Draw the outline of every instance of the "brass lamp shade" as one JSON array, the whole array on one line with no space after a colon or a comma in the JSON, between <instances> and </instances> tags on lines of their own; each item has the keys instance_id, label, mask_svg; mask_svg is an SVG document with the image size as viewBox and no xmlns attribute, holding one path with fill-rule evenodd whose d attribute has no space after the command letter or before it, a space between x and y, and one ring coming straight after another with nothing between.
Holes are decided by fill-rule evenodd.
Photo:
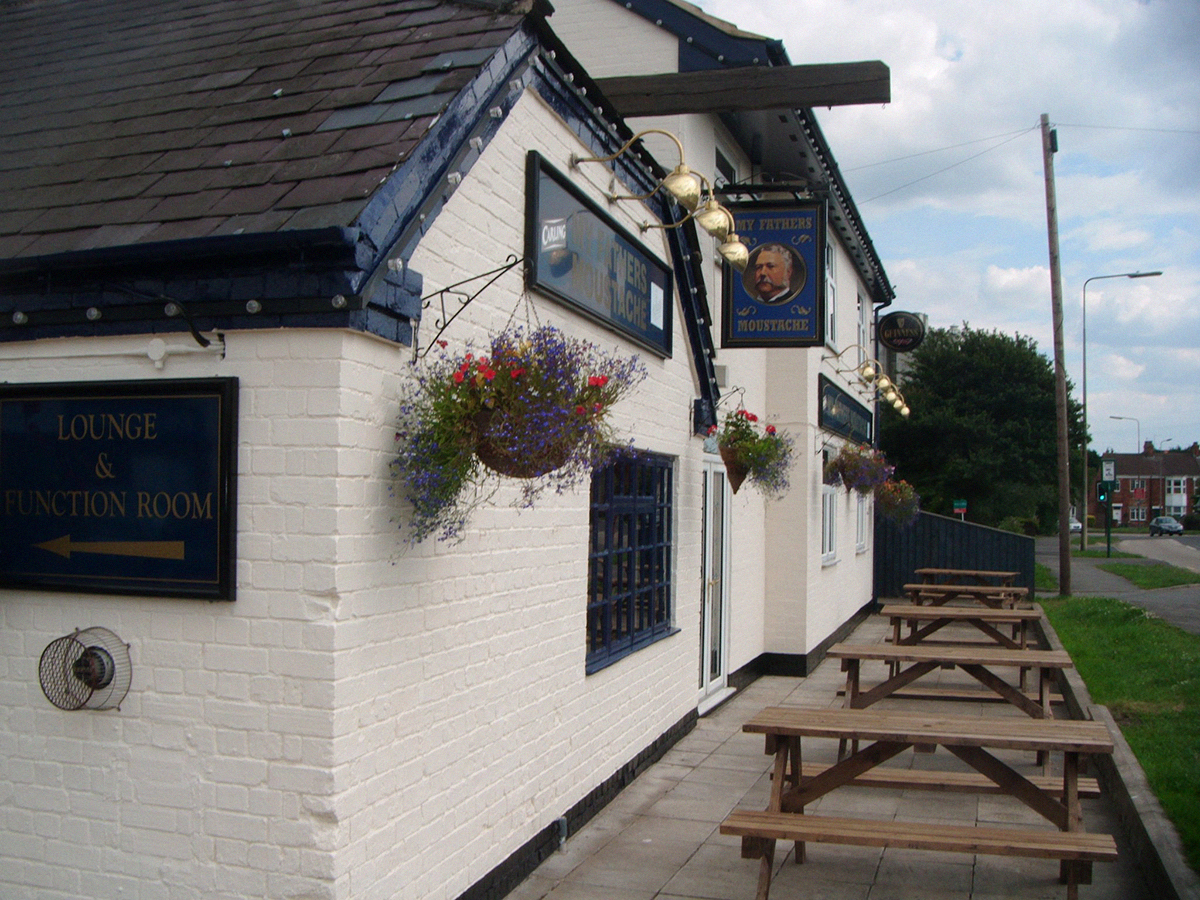
<instances>
[{"instance_id":1,"label":"brass lamp shade","mask_svg":"<svg viewBox=\"0 0 1200 900\"><path fill-rule=\"evenodd\" d=\"M695 218L698 225L711 235L721 241L725 241L727 237L734 229L734 223L732 215L729 211L714 200L710 199L702 210L696 213Z\"/></svg>"},{"instance_id":2,"label":"brass lamp shade","mask_svg":"<svg viewBox=\"0 0 1200 900\"><path fill-rule=\"evenodd\" d=\"M718 253L739 272L745 271L748 261L749 251L745 244L741 242L737 234L730 234L718 247Z\"/></svg>"},{"instance_id":3,"label":"brass lamp shade","mask_svg":"<svg viewBox=\"0 0 1200 900\"><path fill-rule=\"evenodd\" d=\"M694 211L699 204L702 188L701 177L692 171L685 165L680 163L663 181L661 186L673 196L676 201L690 212Z\"/></svg>"}]
</instances>

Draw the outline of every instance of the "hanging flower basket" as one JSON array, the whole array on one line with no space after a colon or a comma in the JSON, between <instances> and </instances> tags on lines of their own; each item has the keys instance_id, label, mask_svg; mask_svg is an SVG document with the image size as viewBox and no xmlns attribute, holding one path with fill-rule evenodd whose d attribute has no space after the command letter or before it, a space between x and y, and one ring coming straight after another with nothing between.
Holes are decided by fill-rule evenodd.
<instances>
[{"instance_id":1,"label":"hanging flower basket","mask_svg":"<svg viewBox=\"0 0 1200 900\"><path fill-rule=\"evenodd\" d=\"M713 426L709 433L716 438L718 449L726 467L731 488L734 494L747 478L769 498L779 498L790 488L789 472L794 458L794 440L785 432L780 432L774 425L759 426L757 416L744 409L739 409L726 414L720 426Z\"/></svg>"},{"instance_id":2,"label":"hanging flower basket","mask_svg":"<svg viewBox=\"0 0 1200 900\"><path fill-rule=\"evenodd\" d=\"M637 357L622 358L546 325L530 331L512 328L492 337L486 354L449 354L445 342L439 342L439 353L417 367L402 391L393 473L412 509L407 528L408 543L416 543L435 533L442 539L458 538L473 508L486 497L485 483L493 475L525 480L519 504L529 507L545 489L563 490L580 483L615 452L609 417L611 406L645 376L645 367Z\"/></svg>"},{"instance_id":3,"label":"hanging flower basket","mask_svg":"<svg viewBox=\"0 0 1200 900\"><path fill-rule=\"evenodd\" d=\"M538 478L565 465L574 449L584 438L581 429L563 429L558 440L534 442L527 439L537 424L520 410L482 409L472 420L475 436L474 453L484 466L502 476L524 479ZM510 438L515 435L525 437L514 441Z\"/></svg>"},{"instance_id":4,"label":"hanging flower basket","mask_svg":"<svg viewBox=\"0 0 1200 900\"><path fill-rule=\"evenodd\" d=\"M731 446L723 446L719 445L718 449L726 468L727 476L732 492L736 494L739 488L749 474L749 467L739 460L737 450Z\"/></svg>"},{"instance_id":5,"label":"hanging flower basket","mask_svg":"<svg viewBox=\"0 0 1200 900\"><path fill-rule=\"evenodd\" d=\"M883 453L867 445L847 443L824 466L824 477L827 484L841 484L847 491L855 490L863 494L869 494L889 480L894 470L888 463Z\"/></svg>"},{"instance_id":6,"label":"hanging flower basket","mask_svg":"<svg viewBox=\"0 0 1200 900\"><path fill-rule=\"evenodd\" d=\"M910 525L915 521L920 511L920 497L909 483L903 480L894 481L888 480L875 489L876 509L877 513L903 527Z\"/></svg>"}]
</instances>

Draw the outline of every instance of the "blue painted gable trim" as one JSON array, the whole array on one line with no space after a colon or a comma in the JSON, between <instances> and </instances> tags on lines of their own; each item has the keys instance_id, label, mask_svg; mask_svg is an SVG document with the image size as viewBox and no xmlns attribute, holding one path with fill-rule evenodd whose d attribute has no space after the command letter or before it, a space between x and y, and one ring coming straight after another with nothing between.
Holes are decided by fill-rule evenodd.
<instances>
[{"instance_id":1,"label":"blue painted gable trim","mask_svg":"<svg viewBox=\"0 0 1200 900\"><path fill-rule=\"evenodd\" d=\"M713 361L715 355L702 270L703 257L694 223L690 221L679 228L666 230L669 251L681 308L681 319L687 335L700 396L695 400L693 422L696 433L705 434L709 426L716 423L716 408L719 392ZM574 64L561 44L535 62L533 86L553 110L597 156L608 156L618 149L634 134L613 114L609 114L595 85L563 68ZM668 174L651 156L645 153L646 163L639 163L630 152L609 164L631 194L647 194ZM646 202L655 216L665 223L679 222L687 212L682 208L665 200L663 192L657 192ZM588 100L588 96L598 98L597 106Z\"/></svg>"},{"instance_id":2,"label":"blue painted gable trim","mask_svg":"<svg viewBox=\"0 0 1200 900\"><path fill-rule=\"evenodd\" d=\"M629 10L675 35L679 40L679 71L683 72L725 67L789 64L782 41L750 35L733 35L718 27L666 0L615 0Z\"/></svg>"}]
</instances>

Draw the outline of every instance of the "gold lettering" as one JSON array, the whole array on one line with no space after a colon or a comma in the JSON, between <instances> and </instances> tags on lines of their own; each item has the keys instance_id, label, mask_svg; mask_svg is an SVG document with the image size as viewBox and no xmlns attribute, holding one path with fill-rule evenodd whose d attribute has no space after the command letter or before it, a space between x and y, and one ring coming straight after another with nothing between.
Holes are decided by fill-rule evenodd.
<instances>
[{"instance_id":1,"label":"gold lettering","mask_svg":"<svg viewBox=\"0 0 1200 900\"><path fill-rule=\"evenodd\" d=\"M156 413L118 413L90 414L76 414L68 419L61 414L57 416L58 428L58 441L80 441L153 440L157 438Z\"/></svg>"}]
</instances>

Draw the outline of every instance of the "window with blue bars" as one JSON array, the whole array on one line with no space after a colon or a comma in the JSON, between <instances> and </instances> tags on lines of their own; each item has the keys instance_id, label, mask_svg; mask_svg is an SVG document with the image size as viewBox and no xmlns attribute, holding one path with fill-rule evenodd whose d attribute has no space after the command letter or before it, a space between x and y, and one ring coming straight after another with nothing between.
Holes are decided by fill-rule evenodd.
<instances>
[{"instance_id":1,"label":"window with blue bars","mask_svg":"<svg viewBox=\"0 0 1200 900\"><path fill-rule=\"evenodd\" d=\"M587 621L588 635L587 672L593 672L677 630L672 627L672 597L673 463L669 458L641 453L635 458L623 458L593 473L591 485Z\"/></svg>"}]
</instances>

